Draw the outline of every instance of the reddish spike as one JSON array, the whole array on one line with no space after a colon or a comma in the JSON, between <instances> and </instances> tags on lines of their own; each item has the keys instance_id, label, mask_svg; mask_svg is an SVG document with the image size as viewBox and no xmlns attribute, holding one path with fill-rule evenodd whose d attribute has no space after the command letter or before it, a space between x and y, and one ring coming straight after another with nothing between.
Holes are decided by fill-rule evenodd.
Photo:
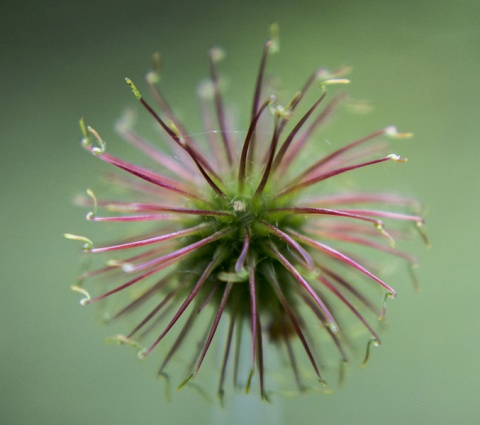
<instances>
[{"instance_id":1,"label":"reddish spike","mask_svg":"<svg viewBox=\"0 0 480 425\"><path fill-rule=\"evenodd\" d=\"M342 210L336 210L323 208L307 207L301 207L296 207L274 208L269 211L279 211L290 212L296 214L302 214L325 215L329 215L334 216L345 217L363 221L369 222L375 225L375 227L382 227L382 222L379 220L377 220L367 217L346 212Z\"/></svg>"},{"instance_id":2,"label":"reddish spike","mask_svg":"<svg viewBox=\"0 0 480 425\"><path fill-rule=\"evenodd\" d=\"M162 289L170 280L173 274L171 273L164 278L160 280L150 288L142 294L129 303L112 317L107 321L109 322L117 319L124 315L133 311L138 308L151 298L152 294Z\"/></svg>"},{"instance_id":3,"label":"reddish spike","mask_svg":"<svg viewBox=\"0 0 480 425\"><path fill-rule=\"evenodd\" d=\"M118 187L123 187L131 193L135 193L141 196L151 197L156 198L160 197L164 200L169 202L178 203L177 193L166 191L162 188L141 179L132 179L131 176L124 173L119 173L111 171L113 172L106 172L104 176L105 183L117 186ZM192 186L192 180L185 187L190 190Z\"/></svg>"},{"instance_id":4,"label":"reddish spike","mask_svg":"<svg viewBox=\"0 0 480 425\"><path fill-rule=\"evenodd\" d=\"M250 123L243 145L240 162L239 161L238 184L239 192L243 194L243 189L245 181L245 174L247 159L247 153L249 152L249 148L250 144L253 139L253 134L259 119L261 115L272 101L273 97L268 98L261 106L259 110L253 119Z\"/></svg>"},{"instance_id":5,"label":"reddish spike","mask_svg":"<svg viewBox=\"0 0 480 425\"><path fill-rule=\"evenodd\" d=\"M198 312L197 308L193 308L183 326L181 330L177 336L174 342L164 359L161 365L158 370L158 375L162 374L164 369L167 365L173 356L177 351L183 342L188 333L192 328L192 324L197 317L199 312Z\"/></svg>"},{"instance_id":6,"label":"reddish spike","mask_svg":"<svg viewBox=\"0 0 480 425\"><path fill-rule=\"evenodd\" d=\"M225 113L220 91L218 75L216 64L216 61L214 57L215 54L213 49L210 49L209 54L210 69L211 79L213 84L214 90L215 106L222 139L228 164L231 166L233 162L233 150L231 142L229 139L228 134L225 118Z\"/></svg>"},{"instance_id":7,"label":"reddish spike","mask_svg":"<svg viewBox=\"0 0 480 425\"><path fill-rule=\"evenodd\" d=\"M91 299L85 300L84 304L90 304L105 298L106 297L113 294L125 289L150 276L160 271L165 266L161 266L153 269L135 278L130 280L122 285L97 297Z\"/></svg>"},{"instance_id":8,"label":"reddish spike","mask_svg":"<svg viewBox=\"0 0 480 425\"><path fill-rule=\"evenodd\" d=\"M169 156L165 154L131 129L125 128L118 124L117 128L117 132L121 135L123 139L150 158L154 160L169 170L177 176L186 181L192 178L191 177L184 167L183 167Z\"/></svg>"},{"instance_id":9,"label":"reddish spike","mask_svg":"<svg viewBox=\"0 0 480 425\"><path fill-rule=\"evenodd\" d=\"M220 376L218 386L218 390L217 390L220 400L224 399L223 398L224 390L223 390L226 374L226 370L230 352L232 339L233 335L233 331L235 326L236 311L234 310L230 317L230 321L228 331L222 363Z\"/></svg>"},{"instance_id":10,"label":"reddish spike","mask_svg":"<svg viewBox=\"0 0 480 425\"><path fill-rule=\"evenodd\" d=\"M232 216L232 213L224 211L210 210L196 209L177 207L153 203L126 202L116 201L98 201L97 204L102 207L110 211L123 212L161 212L179 214L201 215L210 216ZM90 202L89 206L91 206Z\"/></svg>"},{"instance_id":11,"label":"reddish spike","mask_svg":"<svg viewBox=\"0 0 480 425\"><path fill-rule=\"evenodd\" d=\"M334 332L330 329L329 324L323 312L314 301L310 298L304 293L302 293L301 296L312 311L315 315L321 322L324 325L327 332L334 343L343 360L347 362L348 360L344 349L340 340ZM322 294L319 293L317 294L323 298ZM325 383L322 378L321 382Z\"/></svg>"},{"instance_id":12,"label":"reddish spike","mask_svg":"<svg viewBox=\"0 0 480 425\"><path fill-rule=\"evenodd\" d=\"M384 193L369 193L355 192L353 193L344 193L327 195L309 199L308 203L313 205L316 204L326 205L359 204L366 203L368 204L377 203L410 207L415 210L420 208L419 202L413 198L405 197L394 194Z\"/></svg>"},{"instance_id":13,"label":"reddish spike","mask_svg":"<svg viewBox=\"0 0 480 425\"><path fill-rule=\"evenodd\" d=\"M139 247L157 243L182 237L196 233L201 230L202 230L209 226L205 224L201 224L192 228L182 230L147 239L116 245L98 248L92 248L89 252L96 253L117 250Z\"/></svg>"},{"instance_id":14,"label":"reddish spike","mask_svg":"<svg viewBox=\"0 0 480 425\"><path fill-rule=\"evenodd\" d=\"M261 95L265 71L268 57L272 43L270 39L265 43L262 55L260 65L258 71L253 100L251 113L251 117L250 122L253 122L260 108L258 108ZM255 137L253 133L250 144L250 148L248 152L248 163L251 168L254 161L255 153Z\"/></svg>"},{"instance_id":15,"label":"reddish spike","mask_svg":"<svg viewBox=\"0 0 480 425\"><path fill-rule=\"evenodd\" d=\"M156 248L152 249L135 256L129 258L115 265L108 265L99 269L93 270L89 272L85 273L80 276L80 280L97 276L104 273L111 271L118 271L122 263L128 263L136 261L143 258L147 258L161 252L165 250L165 247Z\"/></svg>"},{"instance_id":16,"label":"reddish spike","mask_svg":"<svg viewBox=\"0 0 480 425\"><path fill-rule=\"evenodd\" d=\"M273 170L276 170L280 164L292 142L294 138L300 129L322 101L326 98L326 93L323 93L322 95L299 121L287 137L281 147L278 153L275 158L273 165Z\"/></svg>"},{"instance_id":17,"label":"reddish spike","mask_svg":"<svg viewBox=\"0 0 480 425\"><path fill-rule=\"evenodd\" d=\"M319 175L304 181L298 183L292 184L292 182L287 184L287 188L280 192L278 196L283 196L289 193L296 192L300 190L304 189L312 185L338 175L349 171L383 162L389 161L393 158L389 154L389 156L345 167L339 168L333 170ZM292 181L298 181L300 178L296 178Z\"/></svg>"},{"instance_id":18,"label":"reddish spike","mask_svg":"<svg viewBox=\"0 0 480 425\"><path fill-rule=\"evenodd\" d=\"M260 395L262 400L269 401L268 397L265 390L264 373L263 345L261 328L260 317L261 316L257 315L257 329L261 330L257 334L257 363L259 371Z\"/></svg>"},{"instance_id":19,"label":"reddish spike","mask_svg":"<svg viewBox=\"0 0 480 425\"><path fill-rule=\"evenodd\" d=\"M291 231L292 236L314 248L320 251L345 263L369 277L378 283L386 289L394 298L396 295L396 291L379 278L351 258L342 253L341 252L322 243L311 239L294 231Z\"/></svg>"},{"instance_id":20,"label":"reddish spike","mask_svg":"<svg viewBox=\"0 0 480 425\"><path fill-rule=\"evenodd\" d=\"M295 109L303 98L305 94L309 89L317 78L318 70L315 70L309 77L300 91L295 94L294 99L290 103L288 109L292 114ZM284 118L281 121L279 128L279 134L281 134L284 128L288 121L289 120Z\"/></svg>"},{"instance_id":21,"label":"reddish spike","mask_svg":"<svg viewBox=\"0 0 480 425\"><path fill-rule=\"evenodd\" d=\"M189 133L184 126L175 115L163 94L159 88L156 84L149 83L150 90L155 100L162 111L174 124L187 141L188 145L192 148L194 152L198 153L198 152L195 146L195 141L188 136ZM203 157L201 162L205 168L209 167L204 158ZM210 172L213 170L209 170ZM206 162L204 163L202 161Z\"/></svg>"},{"instance_id":22,"label":"reddish spike","mask_svg":"<svg viewBox=\"0 0 480 425\"><path fill-rule=\"evenodd\" d=\"M421 217L416 215L405 214L387 211L370 210L358 209L345 209L344 211L351 213L365 216L378 217L392 219L396 220L413 221L418 224L423 224L425 220Z\"/></svg>"},{"instance_id":23,"label":"reddish spike","mask_svg":"<svg viewBox=\"0 0 480 425\"><path fill-rule=\"evenodd\" d=\"M243 269L248 251L250 243L250 236L248 228L248 226L245 230L244 244L243 245L242 250L236 262L235 267L235 271L238 273Z\"/></svg>"},{"instance_id":24,"label":"reddish spike","mask_svg":"<svg viewBox=\"0 0 480 425\"><path fill-rule=\"evenodd\" d=\"M314 266L313 260L309 254L295 241L287 234L276 227L266 222L260 221L259 224L263 225L270 232L274 234L280 238L285 242L294 248L300 255L303 259L309 270L313 270Z\"/></svg>"},{"instance_id":25,"label":"reddish spike","mask_svg":"<svg viewBox=\"0 0 480 425\"><path fill-rule=\"evenodd\" d=\"M318 378L322 380L320 373L312 353L305 338L301 329L299 321L296 318L294 313L284 295L281 289L274 272L271 269L269 272L270 282L272 285L281 304L290 320L291 323L294 328L295 332L300 340L315 372ZM287 336L285 336L285 340L287 343ZM297 378L297 384L299 381Z\"/></svg>"},{"instance_id":26,"label":"reddish spike","mask_svg":"<svg viewBox=\"0 0 480 425\"><path fill-rule=\"evenodd\" d=\"M249 258L249 268L250 274L249 281L250 301L251 307L250 311L251 317L251 330L252 334L251 341L251 363L250 370L245 390L246 393L248 393L250 388L251 382L255 368L255 361L257 353L257 337L258 327L257 329L258 321L257 311L256 294L255 269L254 260L251 255Z\"/></svg>"},{"instance_id":27,"label":"reddish spike","mask_svg":"<svg viewBox=\"0 0 480 425\"><path fill-rule=\"evenodd\" d=\"M374 132L345 146L335 151L328 156L324 157L302 172L299 176L292 180L291 184L300 181L315 170L318 169L334 159L347 152L361 145L382 135L386 133L386 129L382 129Z\"/></svg>"},{"instance_id":28,"label":"reddish spike","mask_svg":"<svg viewBox=\"0 0 480 425\"><path fill-rule=\"evenodd\" d=\"M175 133L160 117L148 103L142 98L139 99L141 103L144 107L160 125L163 129L177 145L186 151L192 158L196 158L197 160L204 168L218 179L219 179L219 176L215 174L213 170L203 156L192 146L182 141L178 134ZM180 132L180 128L176 127L182 136L190 143L190 140L185 133Z\"/></svg>"},{"instance_id":29,"label":"reddish spike","mask_svg":"<svg viewBox=\"0 0 480 425\"><path fill-rule=\"evenodd\" d=\"M413 264L416 264L416 258L413 256L407 253L385 245L379 243L373 242L368 239L358 237L354 236L350 236L343 232L327 231L329 230L317 232L324 238L327 238L336 240L346 242L357 244L374 249L385 252L404 259Z\"/></svg>"},{"instance_id":30,"label":"reddish spike","mask_svg":"<svg viewBox=\"0 0 480 425\"><path fill-rule=\"evenodd\" d=\"M222 299L209 334L208 336L199 360L195 369L193 373L194 376L197 375L206 354L209 348L216 331L219 323L232 288L233 283L230 282L226 285Z\"/></svg>"},{"instance_id":31,"label":"reddish spike","mask_svg":"<svg viewBox=\"0 0 480 425\"><path fill-rule=\"evenodd\" d=\"M306 280L295 268L280 252L272 243L271 248L275 256L280 262L291 274L304 288L315 301L318 306L326 317L329 324L332 327L336 330L337 326L335 322L333 317L324 303L318 296Z\"/></svg>"},{"instance_id":32,"label":"reddish spike","mask_svg":"<svg viewBox=\"0 0 480 425\"><path fill-rule=\"evenodd\" d=\"M355 286L351 284L339 275L330 269L323 266L319 266L320 270L332 279L339 285L344 288L357 299L366 307L373 313L378 316L379 314L378 310L377 310L372 302L358 290Z\"/></svg>"},{"instance_id":33,"label":"reddish spike","mask_svg":"<svg viewBox=\"0 0 480 425\"><path fill-rule=\"evenodd\" d=\"M190 199L200 201L204 200L197 195L189 192L183 189L175 182L165 177L152 172L142 167L139 167L125 161L119 159L107 153L94 154L99 158L144 180L168 190L184 196ZM94 148L87 147L90 151Z\"/></svg>"},{"instance_id":34,"label":"reddish spike","mask_svg":"<svg viewBox=\"0 0 480 425\"><path fill-rule=\"evenodd\" d=\"M244 322L243 317L239 322L237 328L236 327L235 344L235 351L233 373L233 383L234 387L238 387L238 374L240 358L240 352L242 335Z\"/></svg>"},{"instance_id":35,"label":"reddish spike","mask_svg":"<svg viewBox=\"0 0 480 425\"><path fill-rule=\"evenodd\" d=\"M172 216L164 214L147 214L143 215L124 216L108 217L101 217L90 215L86 216L88 220L102 222L130 222L153 221L174 221L179 219ZM91 251L95 252L93 249Z\"/></svg>"},{"instance_id":36,"label":"reddish spike","mask_svg":"<svg viewBox=\"0 0 480 425\"><path fill-rule=\"evenodd\" d=\"M201 288L213 270L218 264L218 256L217 258L212 259L198 280L196 284L190 293L175 314L168 325L160 335L149 348L140 353L142 358L146 357L154 349L173 326L184 312L186 308L190 305L191 301L195 298Z\"/></svg>"},{"instance_id":37,"label":"reddish spike","mask_svg":"<svg viewBox=\"0 0 480 425\"><path fill-rule=\"evenodd\" d=\"M280 171L283 173L299 153L305 145L307 141L311 139L313 132L317 130L321 125L325 124L328 120L333 114L338 104L346 97L346 93L342 92L333 98L317 118L313 122L297 139L290 150L285 156L280 166Z\"/></svg>"},{"instance_id":38,"label":"reddish spike","mask_svg":"<svg viewBox=\"0 0 480 425\"><path fill-rule=\"evenodd\" d=\"M135 272L160 264L164 268L174 262L179 261L183 257L194 251L199 248L211 243L219 239L231 230L226 228L225 230L219 231L201 240L181 248L175 251L158 258L140 264L128 266L128 272Z\"/></svg>"},{"instance_id":39,"label":"reddish spike","mask_svg":"<svg viewBox=\"0 0 480 425\"><path fill-rule=\"evenodd\" d=\"M126 338L130 338L135 334L149 322L167 303L179 292L180 288L175 288L174 290L170 291L166 297L136 326L130 333Z\"/></svg>"},{"instance_id":40,"label":"reddish spike","mask_svg":"<svg viewBox=\"0 0 480 425\"><path fill-rule=\"evenodd\" d=\"M377 334L355 307L338 291L330 281L323 276L321 276L317 279L334 294L337 298L341 300L341 302L347 306L352 312L369 331L373 335L371 336L375 337L379 342L380 340Z\"/></svg>"},{"instance_id":41,"label":"reddish spike","mask_svg":"<svg viewBox=\"0 0 480 425\"><path fill-rule=\"evenodd\" d=\"M272 43L269 39L265 44L263 50L260 65L258 70L257 77L254 94L252 107L251 114L251 120L252 122L258 111L258 107L261 95L263 81L268 57Z\"/></svg>"},{"instance_id":42,"label":"reddish spike","mask_svg":"<svg viewBox=\"0 0 480 425\"><path fill-rule=\"evenodd\" d=\"M141 103L175 142L188 153L191 158L206 181L215 192L224 198L226 196L217 185L213 181L207 173L205 169L215 177L218 181L222 181L219 177L208 164L208 163L199 152L195 150L192 146L184 141L169 127L166 124L143 98L139 98Z\"/></svg>"},{"instance_id":43,"label":"reddish spike","mask_svg":"<svg viewBox=\"0 0 480 425\"><path fill-rule=\"evenodd\" d=\"M257 197L261 195L268 181L272 168L273 161L277 146L278 142L279 133L278 132L278 126L279 120L278 115L275 115L274 126L274 130L271 142L269 153L268 161L263 175L260 183L253 197Z\"/></svg>"}]
</instances>

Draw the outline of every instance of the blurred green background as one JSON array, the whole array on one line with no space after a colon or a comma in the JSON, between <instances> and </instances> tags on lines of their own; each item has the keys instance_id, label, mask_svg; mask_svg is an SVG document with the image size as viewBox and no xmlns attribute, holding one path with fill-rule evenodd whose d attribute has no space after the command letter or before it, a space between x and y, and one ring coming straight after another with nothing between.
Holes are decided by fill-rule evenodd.
<instances>
[{"instance_id":1,"label":"blurred green background","mask_svg":"<svg viewBox=\"0 0 480 425\"><path fill-rule=\"evenodd\" d=\"M480 392L478 302L480 295L477 268L480 234L479 160L480 156L480 2L475 0L359 1L170 1L88 1L4 2L0 16L1 46L1 164L0 403L0 424L185 424L230 421L234 423L259 423L338 424L478 424ZM400 296L388 305L389 329L366 370L353 367L345 388L325 397L313 393L290 399L275 399L272 406L255 402L255 396L237 401L223 413L188 390L174 395L172 402L165 402L162 386L147 365L136 360L132 352L102 343L112 331L97 325L92 310L78 306L79 295L69 291L78 269L79 245L62 239L63 232L93 235L92 223L83 222L84 211L72 205L72 198L94 184L103 166L80 148L78 120L82 115L108 140L114 141L113 123L122 111L136 102L122 80L126 75L140 83L153 51L160 50L166 61L164 92L183 114L196 114L196 104L192 101L196 83L207 76L206 48L217 43L227 50L227 60L222 66L231 83L230 100L237 95L239 106L245 108L261 48L273 21L280 23L281 49L268 70L282 76L283 84L293 92L314 67L353 65L351 92L354 97L372 101L373 113L345 122L350 134L359 134L390 124L415 133L414 140L399 144L395 151L411 160L406 166L399 167L381 184L420 197L428 207L427 228L434 249L415 248L422 264L418 272L422 288L417 294L407 282L394 284Z\"/></svg>"}]
</instances>

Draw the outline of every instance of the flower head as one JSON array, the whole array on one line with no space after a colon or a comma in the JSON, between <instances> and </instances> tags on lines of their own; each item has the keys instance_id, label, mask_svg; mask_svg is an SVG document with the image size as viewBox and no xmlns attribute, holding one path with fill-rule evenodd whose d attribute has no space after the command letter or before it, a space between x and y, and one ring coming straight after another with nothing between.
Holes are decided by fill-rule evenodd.
<instances>
[{"instance_id":1,"label":"flower head","mask_svg":"<svg viewBox=\"0 0 480 425\"><path fill-rule=\"evenodd\" d=\"M124 119L116 127L122 137L151 160L151 166L136 165L110 154L98 133L81 122L84 147L98 158L124 172L110 177L110 186L124 188L110 199L98 200L91 190L82 202L93 207L87 218L92 221L129 223L138 227L136 233L109 245L95 247L89 239L68 234L69 238L82 240L90 259L102 258L103 264L84 273L73 288L85 294L82 305L114 300L111 320L130 315L137 320L128 335L117 336L116 341L141 347L139 356L143 358L155 352L164 356L158 373L164 375L172 358L187 349L190 361L183 386L197 376L207 354L218 359L218 394L223 394L227 379L249 390L254 379L264 399L269 388L278 389L274 379L267 381L264 372L284 363L292 369L279 375L289 375L299 390L305 390L305 363L316 380L324 384L324 372L333 357L345 365L354 345L358 328L364 328L371 336L364 341L381 342L374 323L386 313L381 298L396 297L396 291L378 275L378 267L363 258L367 251L399 257L414 265L414 257L395 248L394 240L403 238L409 232L395 223L411 224L419 229L424 220L414 212L418 205L414 200L396 195L380 193L332 191L331 182L362 168L389 162L406 162L399 156L385 152L385 138L407 136L388 126L338 148L319 153L320 148L311 149L320 128L326 124L346 95L342 92L328 99L326 86L347 83L343 69L331 72L322 69L313 73L291 101L283 106L271 92L265 76L269 54L278 46L273 37L265 44L254 89L250 118L243 132L233 131L223 100L218 73L218 63L223 55L218 48L209 50L210 80L199 87L199 96L207 140L191 135L175 115L160 90L156 71L148 73L147 81L155 107L143 97L131 80L126 79L137 99L156 122L173 150L171 155L149 142ZM306 95L320 86L318 98L300 114ZM221 350L212 350L212 340L223 340ZM98 215L99 209L108 211L111 215Z\"/></svg>"}]
</instances>

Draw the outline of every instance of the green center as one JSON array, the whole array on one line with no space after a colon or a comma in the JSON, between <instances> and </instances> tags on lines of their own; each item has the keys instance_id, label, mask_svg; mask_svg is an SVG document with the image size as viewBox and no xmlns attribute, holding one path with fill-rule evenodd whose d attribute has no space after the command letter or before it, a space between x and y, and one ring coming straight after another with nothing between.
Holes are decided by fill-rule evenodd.
<instances>
[{"instance_id":1,"label":"green center","mask_svg":"<svg viewBox=\"0 0 480 425\"><path fill-rule=\"evenodd\" d=\"M271 232L265 224L275 227L283 232L288 232L288 228L300 232L305 220L304 217L284 211L274 211L292 204L283 199L279 199L265 191L261 196L241 196L237 194L230 198L215 197L212 201L216 211L228 212L232 215L218 216L198 216L187 225L209 224L205 230L184 240L185 245L196 242L216 232L228 229L231 230L220 239L195 251L181 265L180 270L188 270L186 290L191 289L201 273L216 254L221 253L221 261L202 289L204 298L215 289L214 298L219 306L224 288L229 281L235 284L225 310L247 317L251 315L251 298L249 281L252 270L249 264L253 261L257 305L257 309L262 312L262 316L267 316L272 338L279 333L276 326L284 315L274 290L267 276L267 270L273 270L283 293L289 301L293 302L291 287L292 277L272 254L270 247L272 243L287 257L291 258L292 249L283 239ZM244 249L247 232L248 234L248 253L241 269L235 266ZM290 332L287 328L284 332Z\"/></svg>"}]
</instances>

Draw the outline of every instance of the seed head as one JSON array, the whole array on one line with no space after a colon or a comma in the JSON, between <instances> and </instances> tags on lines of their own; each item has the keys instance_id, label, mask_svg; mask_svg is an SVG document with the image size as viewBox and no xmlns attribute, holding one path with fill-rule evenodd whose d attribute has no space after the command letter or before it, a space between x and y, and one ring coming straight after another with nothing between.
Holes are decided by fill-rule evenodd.
<instances>
[{"instance_id":1,"label":"seed head","mask_svg":"<svg viewBox=\"0 0 480 425\"><path fill-rule=\"evenodd\" d=\"M82 145L99 159L121 170L121 174L108 177L114 193L111 199L98 200L91 190L81 202L92 207L86 218L91 221L132 223L137 227L134 236L119 237L117 242L97 248L89 238L69 234L65 237L83 242L89 259L103 258L103 266L86 271L73 288L83 294L82 305L114 300L111 321L130 315L136 321L129 334L115 337L118 342L140 347L141 359L155 352L164 357L158 373L165 377L171 359L186 352L191 361L181 387L196 378L207 354L218 362L218 394L222 397L227 379L248 391L255 380L264 400L269 392L292 387L288 382L290 375L300 391L306 390L309 374L325 386L324 373L335 358L345 365L358 340L359 326L371 334L362 347L381 342L374 322L386 314L381 299L394 298L397 292L378 275L379 264L368 262L367 251L377 260L379 253L401 258L413 266L416 258L395 248L394 240L403 239L409 231L394 224L412 224L419 230L424 220L414 212L418 205L414 200L391 194L332 190L331 182L362 168L389 162L406 162L399 155L385 153L385 137L407 137L390 126L321 154L317 136L346 97L343 91L328 99L326 87L347 83L343 69L331 72L324 69L316 70L288 104L280 105L265 76L269 55L279 47L275 36L264 45L253 95L250 116L244 132L234 131L223 98L218 70L224 52L217 48L209 49L210 82L201 84L198 92L207 141L190 134L171 109L159 88L159 56L155 56L156 69L148 74L147 83L157 107L151 105L130 79L126 79L136 98L158 125L173 151L169 155L135 131L125 118L116 127L122 137L151 160L151 166L136 165L109 153L99 134L81 121ZM318 98L299 115L297 108L316 87L320 87ZM211 349L212 340L221 340L222 353ZM267 384L266 369L273 374ZM286 363L291 371L280 372ZM97 210L104 210L111 214L99 215Z\"/></svg>"}]
</instances>

